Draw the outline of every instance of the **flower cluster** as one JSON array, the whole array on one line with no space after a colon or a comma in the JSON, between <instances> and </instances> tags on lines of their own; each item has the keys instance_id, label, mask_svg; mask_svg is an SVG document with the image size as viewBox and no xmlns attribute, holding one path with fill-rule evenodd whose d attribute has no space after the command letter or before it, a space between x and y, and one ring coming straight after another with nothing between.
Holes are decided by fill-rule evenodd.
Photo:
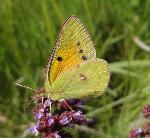
<instances>
[{"instance_id":1,"label":"flower cluster","mask_svg":"<svg viewBox=\"0 0 150 138\"><path fill-rule=\"evenodd\" d=\"M140 138L138 137L142 136L143 132L142 128L134 128L134 129L130 131L129 136L129 138Z\"/></svg>"},{"instance_id":2,"label":"flower cluster","mask_svg":"<svg viewBox=\"0 0 150 138\"><path fill-rule=\"evenodd\" d=\"M69 127L74 127L74 124L85 125L92 123L92 119L88 119L84 116L82 111L83 101L81 100L76 99L68 100L53 101L49 98L47 97L43 97L41 98L35 98L35 107L33 111L33 115L35 119L37 122L34 126L30 127L29 130L32 134L37 135L40 133L42 136L42 138L71 138L72 136L71 134L67 133L64 129L64 128Z\"/></svg>"},{"instance_id":3,"label":"flower cluster","mask_svg":"<svg viewBox=\"0 0 150 138\"><path fill-rule=\"evenodd\" d=\"M129 138L143 138L146 137L144 138L148 137L146 138L150 137L150 123L148 122L146 123L140 128L135 128L131 130L129 134ZM149 119L150 119L150 104L146 105L143 109L143 113L142 111L144 118Z\"/></svg>"}]
</instances>

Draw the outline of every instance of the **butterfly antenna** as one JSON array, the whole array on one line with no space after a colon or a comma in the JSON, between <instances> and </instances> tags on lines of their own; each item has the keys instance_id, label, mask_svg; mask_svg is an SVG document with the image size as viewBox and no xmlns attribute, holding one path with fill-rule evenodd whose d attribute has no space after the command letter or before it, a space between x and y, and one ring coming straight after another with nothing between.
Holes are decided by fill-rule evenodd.
<instances>
[{"instance_id":1,"label":"butterfly antenna","mask_svg":"<svg viewBox=\"0 0 150 138\"><path fill-rule=\"evenodd\" d=\"M17 83L15 84L20 87L21 87L35 91L37 89L34 89L30 87ZM29 103L25 106L24 111L26 111L26 110L29 106L33 100L34 99L30 99Z\"/></svg>"},{"instance_id":2,"label":"butterfly antenna","mask_svg":"<svg viewBox=\"0 0 150 138\"><path fill-rule=\"evenodd\" d=\"M23 85L18 83L16 83L17 86L29 89L34 91L37 90L28 86Z\"/></svg>"},{"instance_id":3,"label":"butterfly antenna","mask_svg":"<svg viewBox=\"0 0 150 138\"><path fill-rule=\"evenodd\" d=\"M24 111L26 111L26 110L29 106L33 100L34 99L30 99L29 103L24 107Z\"/></svg>"}]
</instances>

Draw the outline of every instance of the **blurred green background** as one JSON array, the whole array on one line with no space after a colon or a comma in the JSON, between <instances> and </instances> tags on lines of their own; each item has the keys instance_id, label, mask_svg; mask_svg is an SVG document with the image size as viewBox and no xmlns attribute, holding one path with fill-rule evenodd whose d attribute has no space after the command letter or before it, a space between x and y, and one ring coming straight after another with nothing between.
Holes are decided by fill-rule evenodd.
<instances>
[{"instance_id":1,"label":"blurred green background","mask_svg":"<svg viewBox=\"0 0 150 138\"><path fill-rule=\"evenodd\" d=\"M142 122L141 111L142 108L145 104L150 102L150 51L141 49L133 40L136 35L140 39L146 44L150 44L150 0L73 0L25 0L0 0L0 138L19 138L24 135L25 131L34 121L31 116L33 104L24 113L24 109L34 92L26 89L15 87L16 82L36 88L41 86L41 76L51 50L53 46L58 32L65 19L69 16L74 14L80 18L87 28L94 42L97 52L97 57L105 59L110 63L111 78L108 90L104 95L86 102L85 110L87 115L88 116L95 119L95 124L92 128L80 128L71 130L71 131L75 138L83 137L96 138L127 138L129 130L138 126ZM26 137L34 137L30 135Z\"/></svg>"}]
</instances>

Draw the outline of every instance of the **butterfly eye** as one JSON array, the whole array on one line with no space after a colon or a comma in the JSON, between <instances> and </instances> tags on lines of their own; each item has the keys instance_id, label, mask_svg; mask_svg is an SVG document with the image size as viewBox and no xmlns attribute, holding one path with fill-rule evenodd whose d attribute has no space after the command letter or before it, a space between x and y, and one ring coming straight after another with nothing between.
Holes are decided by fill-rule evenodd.
<instances>
[{"instance_id":1,"label":"butterfly eye","mask_svg":"<svg viewBox=\"0 0 150 138\"><path fill-rule=\"evenodd\" d=\"M83 55L82 54L82 59L85 60L87 60L87 57Z\"/></svg>"},{"instance_id":2,"label":"butterfly eye","mask_svg":"<svg viewBox=\"0 0 150 138\"><path fill-rule=\"evenodd\" d=\"M57 57L58 62L59 61L62 61L62 57Z\"/></svg>"}]
</instances>

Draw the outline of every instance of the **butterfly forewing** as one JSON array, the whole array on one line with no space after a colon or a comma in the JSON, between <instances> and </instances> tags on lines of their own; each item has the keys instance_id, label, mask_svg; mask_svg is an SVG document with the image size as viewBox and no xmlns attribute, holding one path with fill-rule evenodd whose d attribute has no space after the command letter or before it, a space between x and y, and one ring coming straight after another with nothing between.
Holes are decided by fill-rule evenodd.
<instances>
[{"instance_id":1,"label":"butterfly forewing","mask_svg":"<svg viewBox=\"0 0 150 138\"><path fill-rule=\"evenodd\" d=\"M109 80L110 77L109 72L108 65L106 61L101 59L93 59L83 63L82 63L73 68L68 70L59 76L56 81L52 84L51 94L51 98L55 100L62 99L68 99L81 98L89 96L98 96L102 94L105 90L107 87Z\"/></svg>"},{"instance_id":2,"label":"butterfly forewing","mask_svg":"<svg viewBox=\"0 0 150 138\"><path fill-rule=\"evenodd\" d=\"M96 54L95 49L93 45L93 43L86 29L81 21L76 17L74 16L70 16L65 22L59 34L58 35L55 46L51 55L51 61L48 62L49 66L48 67L48 80L50 85L52 85L58 76L65 71L75 66L93 58L96 58Z\"/></svg>"}]
</instances>

